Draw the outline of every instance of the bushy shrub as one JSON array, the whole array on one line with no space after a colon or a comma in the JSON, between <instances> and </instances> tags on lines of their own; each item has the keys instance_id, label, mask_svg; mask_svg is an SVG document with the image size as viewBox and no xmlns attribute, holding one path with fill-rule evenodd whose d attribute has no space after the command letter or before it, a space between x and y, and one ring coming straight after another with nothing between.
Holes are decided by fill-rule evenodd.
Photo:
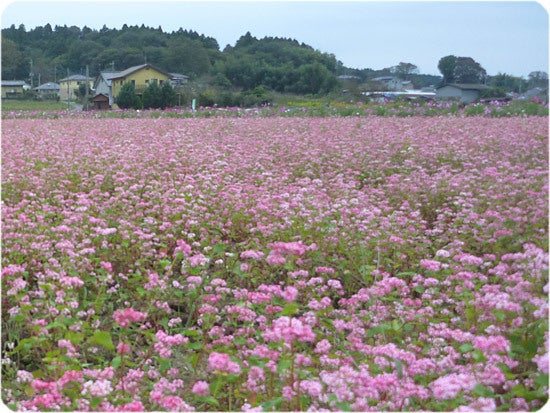
<instances>
[{"instance_id":1,"label":"bushy shrub","mask_svg":"<svg viewBox=\"0 0 550 413\"><path fill-rule=\"evenodd\" d=\"M137 109L141 108L141 101L139 97L136 93L134 85L131 83L124 83L118 95L115 99L115 103L122 109Z\"/></svg>"}]
</instances>

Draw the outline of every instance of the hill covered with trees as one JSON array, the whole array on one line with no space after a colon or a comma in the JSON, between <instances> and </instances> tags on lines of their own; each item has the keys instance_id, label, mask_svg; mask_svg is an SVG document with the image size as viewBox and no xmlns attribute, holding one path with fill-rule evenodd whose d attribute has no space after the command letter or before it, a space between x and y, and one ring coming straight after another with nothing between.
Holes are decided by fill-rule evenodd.
<instances>
[{"instance_id":1,"label":"hill covered with trees","mask_svg":"<svg viewBox=\"0 0 550 413\"><path fill-rule=\"evenodd\" d=\"M87 65L91 76L96 76L101 71L121 70L147 62L170 72L182 73L203 85L218 90L235 90L259 94L266 90L284 93L303 94L325 94L338 88L337 76L342 75L354 76L361 82L376 76L398 74L400 66L380 70L347 68L332 54L322 52L294 39L275 37L256 38L249 32L239 38L235 45L221 50L217 40L191 30L163 31L161 27L131 26L125 25L120 29L110 29L105 26L100 30L74 26L54 26L48 24L28 30L22 25L2 29L2 79L26 80L34 86L47 82L55 82L71 74L83 74ZM418 74L413 72L408 75L417 88L435 83L439 77Z\"/></svg>"},{"instance_id":2,"label":"hill covered with trees","mask_svg":"<svg viewBox=\"0 0 550 413\"><path fill-rule=\"evenodd\" d=\"M98 30L73 26L52 26L48 24L27 31L24 26L2 29L2 79L30 79L34 83L60 80L69 74L82 73L84 68L88 65L91 77L104 70L120 70L147 62L170 72L184 73L194 79L211 75L218 84L225 84L247 90L261 85L273 90L300 93L314 93L325 92L336 86L336 76L342 65L334 56L315 50L311 47L292 39L278 38L266 38L258 40L249 33L241 37L234 46L221 51L216 39L184 29L168 33L159 28L140 26L123 26L120 30L104 27Z\"/></svg>"}]
</instances>

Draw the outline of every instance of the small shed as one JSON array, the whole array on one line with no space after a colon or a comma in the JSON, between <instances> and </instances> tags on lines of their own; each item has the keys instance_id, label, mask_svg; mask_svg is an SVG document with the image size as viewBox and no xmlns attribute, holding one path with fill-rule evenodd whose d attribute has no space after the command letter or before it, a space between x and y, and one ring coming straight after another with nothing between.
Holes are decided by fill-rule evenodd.
<instances>
[{"instance_id":1,"label":"small shed","mask_svg":"<svg viewBox=\"0 0 550 413\"><path fill-rule=\"evenodd\" d=\"M106 95L101 93L96 95L93 98L93 109L96 110L106 110L110 109L109 98L110 97Z\"/></svg>"}]
</instances>

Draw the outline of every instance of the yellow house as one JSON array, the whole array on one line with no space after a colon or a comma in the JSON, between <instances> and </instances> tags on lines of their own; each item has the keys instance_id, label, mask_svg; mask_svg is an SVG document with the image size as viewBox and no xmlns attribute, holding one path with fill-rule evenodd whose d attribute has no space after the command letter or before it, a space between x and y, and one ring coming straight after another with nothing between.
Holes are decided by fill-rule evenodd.
<instances>
[{"instance_id":1,"label":"yellow house","mask_svg":"<svg viewBox=\"0 0 550 413\"><path fill-rule=\"evenodd\" d=\"M4 98L17 97L18 95L22 95L25 90L29 90L30 86L24 81L12 80L14 81L1 80L1 97Z\"/></svg>"},{"instance_id":2,"label":"yellow house","mask_svg":"<svg viewBox=\"0 0 550 413\"><path fill-rule=\"evenodd\" d=\"M73 75L66 78L59 80L59 84L60 88L59 92L60 100L72 100L78 98L79 88L81 84L85 84L87 79L88 86L90 89L92 88L94 79L83 75Z\"/></svg>"},{"instance_id":3,"label":"yellow house","mask_svg":"<svg viewBox=\"0 0 550 413\"><path fill-rule=\"evenodd\" d=\"M151 82L157 82L160 87L165 81L170 81L171 77L170 73L164 71L149 64L141 64L143 65L134 66L115 74L111 79L111 95L116 99L121 89L123 84L130 82L134 85L137 94L141 94Z\"/></svg>"}]
</instances>

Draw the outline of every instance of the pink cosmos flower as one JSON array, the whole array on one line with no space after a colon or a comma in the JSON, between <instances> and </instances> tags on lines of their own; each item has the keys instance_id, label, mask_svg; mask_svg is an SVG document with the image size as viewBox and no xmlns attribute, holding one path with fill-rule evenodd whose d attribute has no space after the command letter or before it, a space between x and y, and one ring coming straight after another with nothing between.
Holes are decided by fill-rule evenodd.
<instances>
[{"instance_id":1,"label":"pink cosmos flower","mask_svg":"<svg viewBox=\"0 0 550 413\"><path fill-rule=\"evenodd\" d=\"M228 354L214 352L209 355L208 362L209 369L211 370L229 373L230 374L236 374L240 373L241 369L239 365L231 360Z\"/></svg>"},{"instance_id":2,"label":"pink cosmos flower","mask_svg":"<svg viewBox=\"0 0 550 413\"><path fill-rule=\"evenodd\" d=\"M547 351L546 353L542 355L538 355L533 358L532 361L536 363L539 370L543 373L548 374L549 372L549 355Z\"/></svg>"},{"instance_id":3,"label":"pink cosmos flower","mask_svg":"<svg viewBox=\"0 0 550 413\"><path fill-rule=\"evenodd\" d=\"M165 396L160 400L159 404L163 407L169 411L195 411L194 407L191 406L186 403L178 396Z\"/></svg>"},{"instance_id":4,"label":"pink cosmos flower","mask_svg":"<svg viewBox=\"0 0 550 413\"><path fill-rule=\"evenodd\" d=\"M315 353L320 354L326 354L329 352L331 348L331 343L326 339L322 339L324 340L319 341L316 346L315 349Z\"/></svg>"},{"instance_id":5,"label":"pink cosmos flower","mask_svg":"<svg viewBox=\"0 0 550 413\"><path fill-rule=\"evenodd\" d=\"M452 373L441 377L440 377L430 384L434 397L438 400L446 400L455 398L461 390L470 390L477 384L477 380L472 375Z\"/></svg>"},{"instance_id":6,"label":"pink cosmos flower","mask_svg":"<svg viewBox=\"0 0 550 413\"><path fill-rule=\"evenodd\" d=\"M284 340L286 345L290 345L295 340L303 342L311 342L315 340L315 335L310 326L302 323L299 319L283 316L273 321L271 328L266 330L263 335L265 340L270 341L275 341Z\"/></svg>"},{"instance_id":7,"label":"pink cosmos flower","mask_svg":"<svg viewBox=\"0 0 550 413\"><path fill-rule=\"evenodd\" d=\"M193 385L192 392L195 394L199 396L204 397L208 396L210 393L210 391L208 383L204 381L198 381Z\"/></svg>"},{"instance_id":8,"label":"pink cosmos flower","mask_svg":"<svg viewBox=\"0 0 550 413\"><path fill-rule=\"evenodd\" d=\"M475 347L481 350L486 353L491 353L508 352L510 348L509 341L505 337L501 336L487 336L489 337L481 336L477 336L473 339L472 343Z\"/></svg>"},{"instance_id":9,"label":"pink cosmos flower","mask_svg":"<svg viewBox=\"0 0 550 413\"><path fill-rule=\"evenodd\" d=\"M286 263L286 258L281 254L273 251L268 254L266 261L270 265L282 265Z\"/></svg>"},{"instance_id":10,"label":"pink cosmos flower","mask_svg":"<svg viewBox=\"0 0 550 413\"><path fill-rule=\"evenodd\" d=\"M269 246L273 249L272 253L273 252L283 255L295 255L299 256L304 254L307 251L308 247L300 242L277 242Z\"/></svg>"},{"instance_id":11,"label":"pink cosmos flower","mask_svg":"<svg viewBox=\"0 0 550 413\"><path fill-rule=\"evenodd\" d=\"M209 262L209 258L205 257L202 253L199 253L194 255L187 258L187 260L189 263L191 267L196 267L202 265L203 265Z\"/></svg>"},{"instance_id":12,"label":"pink cosmos flower","mask_svg":"<svg viewBox=\"0 0 550 413\"><path fill-rule=\"evenodd\" d=\"M246 250L242 252L241 251L240 257L241 259L245 259L247 258L251 259L258 260L264 257L265 253L261 251L251 250Z\"/></svg>"},{"instance_id":13,"label":"pink cosmos flower","mask_svg":"<svg viewBox=\"0 0 550 413\"><path fill-rule=\"evenodd\" d=\"M113 268L112 263L103 261L102 260L100 264L102 268L110 272L112 272Z\"/></svg>"},{"instance_id":14,"label":"pink cosmos flower","mask_svg":"<svg viewBox=\"0 0 550 413\"><path fill-rule=\"evenodd\" d=\"M305 393L311 396L312 397L320 397L323 391L323 386L319 381L311 380L304 380L300 382L300 389Z\"/></svg>"},{"instance_id":15,"label":"pink cosmos flower","mask_svg":"<svg viewBox=\"0 0 550 413\"><path fill-rule=\"evenodd\" d=\"M176 247L174 250L174 255L175 255L179 252L181 252L186 256L190 254L192 250L191 246L188 245L184 240L178 239L176 242Z\"/></svg>"},{"instance_id":16,"label":"pink cosmos flower","mask_svg":"<svg viewBox=\"0 0 550 413\"><path fill-rule=\"evenodd\" d=\"M121 342L117 345L117 352L122 355L130 353L131 349L131 346L125 343Z\"/></svg>"},{"instance_id":17,"label":"pink cosmos flower","mask_svg":"<svg viewBox=\"0 0 550 413\"><path fill-rule=\"evenodd\" d=\"M136 322L140 322L144 321L147 317L147 313L137 311L132 308L126 308L128 309L116 310L113 315L114 320L122 327L128 327L131 323Z\"/></svg>"},{"instance_id":18,"label":"pink cosmos flower","mask_svg":"<svg viewBox=\"0 0 550 413\"><path fill-rule=\"evenodd\" d=\"M78 354L75 348L69 340L63 340L63 339L58 341L58 346L62 348L66 348L67 349L67 353L65 354L69 357L76 357Z\"/></svg>"},{"instance_id":19,"label":"pink cosmos flower","mask_svg":"<svg viewBox=\"0 0 550 413\"><path fill-rule=\"evenodd\" d=\"M141 402L137 401L133 401L135 402L130 402L116 407L114 411L121 412L142 412L144 411L144 407Z\"/></svg>"},{"instance_id":20,"label":"pink cosmos flower","mask_svg":"<svg viewBox=\"0 0 550 413\"><path fill-rule=\"evenodd\" d=\"M426 259L422 259L420 262L421 266L425 269L431 271L439 271L440 267L441 267L441 263L438 261Z\"/></svg>"},{"instance_id":21,"label":"pink cosmos flower","mask_svg":"<svg viewBox=\"0 0 550 413\"><path fill-rule=\"evenodd\" d=\"M82 394L88 394L93 397L102 397L106 396L112 392L113 390L110 380L104 379L99 379L95 381L90 380L84 383L82 389Z\"/></svg>"}]
</instances>

